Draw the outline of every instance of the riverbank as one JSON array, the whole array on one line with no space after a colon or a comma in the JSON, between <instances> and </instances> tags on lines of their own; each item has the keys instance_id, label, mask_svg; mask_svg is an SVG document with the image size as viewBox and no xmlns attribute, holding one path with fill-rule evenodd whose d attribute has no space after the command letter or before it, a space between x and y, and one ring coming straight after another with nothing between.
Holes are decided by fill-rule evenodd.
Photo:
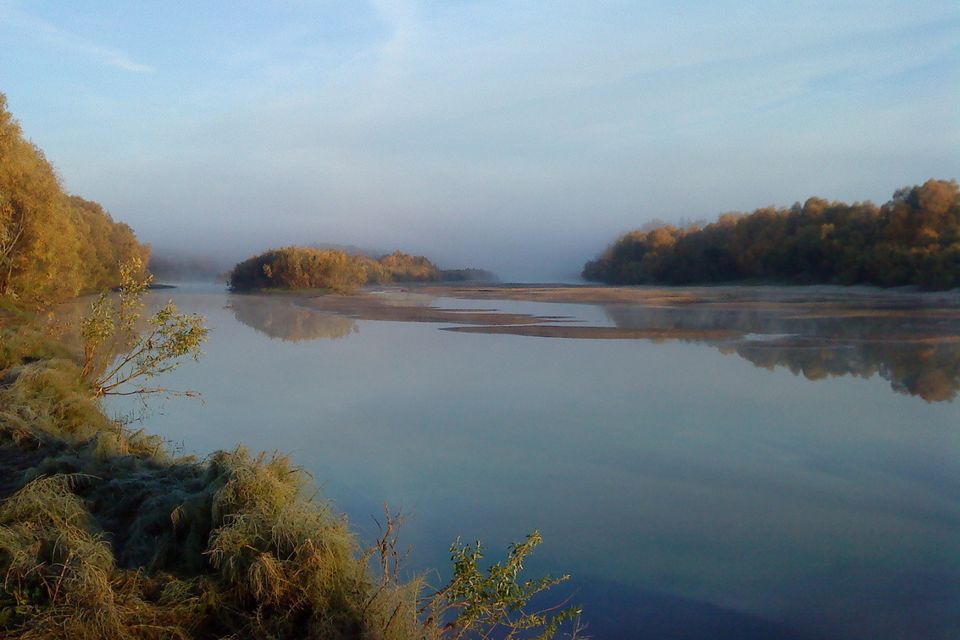
<instances>
[{"instance_id":1,"label":"riverbank","mask_svg":"<svg viewBox=\"0 0 960 640\"><path fill-rule=\"evenodd\" d=\"M55 638L214 638L238 634L245 637L357 637L368 634L406 638L417 632L417 582L382 581L369 573L361 545L332 506L311 496L308 478L284 456L254 455L241 447L229 452L218 452L201 461L171 453L161 439L108 418L83 382L69 351L48 336L39 321L5 312L0 323L3 349L0 365L0 457L0 567L6 576L0 591L0 627L6 637Z\"/></svg>"},{"instance_id":2,"label":"riverbank","mask_svg":"<svg viewBox=\"0 0 960 640\"><path fill-rule=\"evenodd\" d=\"M472 636L506 623L510 607L555 583L547 579L532 586L515 584L519 573L508 568L539 545L539 533L514 548L501 576L498 563L489 572L470 562L472 548L455 545L450 552L466 564L458 565L448 586L432 594L420 576L402 578L395 552L397 530L389 512L381 538L365 545L355 536L343 515L317 494L309 476L284 455L253 454L243 447L213 453L201 460L176 454L162 439L107 415L83 377L74 353L57 338L58 327L8 306L0 309L0 570L5 578L0 588L0 636L15 638L141 639L234 637L434 639ZM459 617L466 606L483 608L481 616ZM558 624L575 613L556 613Z\"/></svg>"}]
</instances>

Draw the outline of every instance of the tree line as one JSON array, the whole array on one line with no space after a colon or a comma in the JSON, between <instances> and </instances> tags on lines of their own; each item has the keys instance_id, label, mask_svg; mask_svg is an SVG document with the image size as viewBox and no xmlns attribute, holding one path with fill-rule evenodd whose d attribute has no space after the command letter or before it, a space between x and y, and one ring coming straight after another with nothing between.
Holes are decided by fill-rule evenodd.
<instances>
[{"instance_id":1,"label":"tree line","mask_svg":"<svg viewBox=\"0 0 960 640\"><path fill-rule=\"evenodd\" d=\"M930 179L922 185L897 189L891 200L879 206L869 202L848 204L814 197L788 208L765 207L749 213L727 213L711 224L682 227L667 225L625 233L606 249L602 255L584 266L582 276L588 280L614 284L688 284L744 281L762 281L795 283L868 284L883 286L917 285L928 289L947 289L960 286L960 190L956 181Z\"/></svg>"},{"instance_id":2,"label":"tree line","mask_svg":"<svg viewBox=\"0 0 960 640\"><path fill-rule=\"evenodd\" d=\"M65 192L57 174L40 149L24 136L20 126L8 110L5 96L0 93L0 297L38 304L47 304L85 293L115 286L120 282L119 265L138 257L145 265L149 256L149 246L140 243L130 226L115 221L99 204Z\"/></svg>"}]
</instances>

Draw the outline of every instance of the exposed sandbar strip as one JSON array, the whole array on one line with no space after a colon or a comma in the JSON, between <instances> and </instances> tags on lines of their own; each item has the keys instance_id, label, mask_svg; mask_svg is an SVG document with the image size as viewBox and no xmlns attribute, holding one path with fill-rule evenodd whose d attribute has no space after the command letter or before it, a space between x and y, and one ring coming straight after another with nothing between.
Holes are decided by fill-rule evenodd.
<instances>
[{"instance_id":1,"label":"exposed sandbar strip","mask_svg":"<svg viewBox=\"0 0 960 640\"><path fill-rule=\"evenodd\" d=\"M407 304L365 292L352 295L326 295L302 299L299 304L311 308L360 320L381 320L405 322L418 322L488 326L534 324L546 322L570 322L568 318L553 316L548 317L514 313L507 313L494 310L458 309L447 309L419 304Z\"/></svg>"},{"instance_id":2,"label":"exposed sandbar strip","mask_svg":"<svg viewBox=\"0 0 960 640\"><path fill-rule=\"evenodd\" d=\"M624 339L662 341L669 340L719 340L742 337L742 332L718 330L651 329L625 329L614 327L546 325L533 324L531 325L494 326L467 326L443 327L442 330L455 332L470 333L499 334L540 337L586 339Z\"/></svg>"}]
</instances>

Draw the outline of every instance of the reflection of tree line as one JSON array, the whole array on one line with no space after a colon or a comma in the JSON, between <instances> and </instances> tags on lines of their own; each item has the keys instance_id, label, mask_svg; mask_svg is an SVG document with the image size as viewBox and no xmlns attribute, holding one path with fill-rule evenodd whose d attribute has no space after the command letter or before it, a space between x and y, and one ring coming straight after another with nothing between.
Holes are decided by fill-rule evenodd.
<instances>
[{"instance_id":1,"label":"reflection of tree line","mask_svg":"<svg viewBox=\"0 0 960 640\"><path fill-rule=\"evenodd\" d=\"M949 339L960 334L960 319L947 313L924 315L923 311L907 316L878 312L848 317L826 314L822 317L803 316L796 309L680 307L639 307L635 305L607 305L604 310L619 329L653 329L683 332L687 340L692 332L730 330L741 333L765 335L764 339L719 340L705 338L698 340L715 346L726 354L734 353L759 367L770 369L782 367L811 380L848 375L868 378L878 375L889 381L894 390L933 402L954 400L960 388L960 342ZM273 338L296 342L319 339L336 339L348 336L357 331L357 323L350 318L321 312L299 306L292 299L280 297L236 295L231 297L231 306L237 320Z\"/></svg>"},{"instance_id":2,"label":"reflection of tree line","mask_svg":"<svg viewBox=\"0 0 960 640\"><path fill-rule=\"evenodd\" d=\"M353 319L325 313L298 306L292 299L276 297L240 295L233 295L231 299L231 307L237 320L272 338L278 338L285 341L298 342L319 339L337 339L346 337L357 331L357 324Z\"/></svg>"},{"instance_id":3,"label":"reflection of tree line","mask_svg":"<svg viewBox=\"0 0 960 640\"><path fill-rule=\"evenodd\" d=\"M881 310L876 315L809 317L770 309L648 308L622 305L608 305L604 310L617 327L626 329L649 328L689 331L693 330L730 329L745 334L763 334L765 339L746 339L734 341L701 340L717 346L723 353L734 353L760 367L771 369L781 366L810 380L847 375L867 378L878 375L889 381L894 391L920 397L930 402L952 401L960 390L960 342L951 338L960 335L957 318L947 314L926 316L922 311L910 316L885 315Z\"/></svg>"},{"instance_id":4,"label":"reflection of tree line","mask_svg":"<svg viewBox=\"0 0 960 640\"><path fill-rule=\"evenodd\" d=\"M893 389L900 393L918 396L930 402L954 400L960 387L960 345L952 342L937 344L915 343L911 344L869 343L812 347L767 345L752 343L736 345L732 351L756 365L771 369L779 365L786 367L795 374L814 380L832 376L853 375L868 378L878 374L890 382Z\"/></svg>"}]
</instances>

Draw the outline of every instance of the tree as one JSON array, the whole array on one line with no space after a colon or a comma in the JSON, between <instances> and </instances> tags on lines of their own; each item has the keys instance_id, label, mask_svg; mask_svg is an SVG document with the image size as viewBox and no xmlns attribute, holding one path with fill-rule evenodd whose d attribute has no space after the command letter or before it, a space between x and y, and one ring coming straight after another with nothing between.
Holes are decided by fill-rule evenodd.
<instances>
[{"instance_id":1,"label":"tree","mask_svg":"<svg viewBox=\"0 0 960 640\"><path fill-rule=\"evenodd\" d=\"M19 125L6 109L6 99L0 94L0 294L12 297L35 299L46 303L56 289L64 284L59 276L76 276L76 266L76 230L62 214L62 191L55 172L40 150L24 138Z\"/></svg>"},{"instance_id":2,"label":"tree","mask_svg":"<svg viewBox=\"0 0 960 640\"><path fill-rule=\"evenodd\" d=\"M5 97L0 93L0 296L41 307L85 292L101 290L119 284L118 264L136 256L145 262L150 249L138 242L134 233L127 225L114 222L99 204L65 194L53 167L38 148L24 137L20 126L7 109Z\"/></svg>"},{"instance_id":3,"label":"tree","mask_svg":"<svg viewBox=\"0 0 960 640\"><path fill-rule=\"evenodd\" d=\"M139 258L134 258L119 267L121 286L115 299L105 292L91 305L90 313L81 320L81 335L83 343L83 364L82 375L94 391L94 396L144 394L170 391L161 387L149 387L144 384L157 375L171 371L179 365L184 357L200 358L202 344L207 338L208 330L201 315L180 313L172 301L168 301L163 307L143 322L144 296L152 280L152 276L143 276L143 264Z\"/></svg>"}]
</instances>

